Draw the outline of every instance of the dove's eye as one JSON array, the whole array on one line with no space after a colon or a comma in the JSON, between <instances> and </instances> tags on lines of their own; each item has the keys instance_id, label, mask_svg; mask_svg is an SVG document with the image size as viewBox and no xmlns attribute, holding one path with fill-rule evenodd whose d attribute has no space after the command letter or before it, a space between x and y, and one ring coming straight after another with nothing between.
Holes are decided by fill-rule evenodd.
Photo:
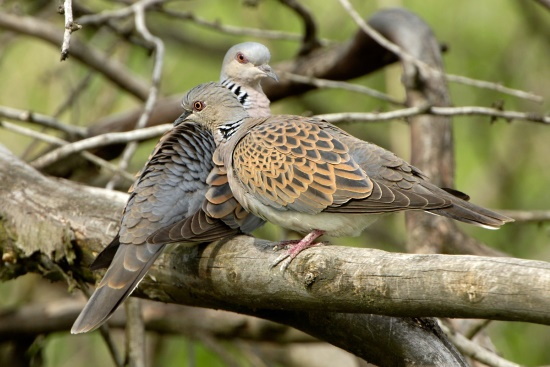
<instances>
[{"instance_id":1,"label":"dove's eye","mask_svg":"<svg viewBox=\"0 0 550 367\"><path fill-rule=\"evenodd\" d=\"M243 64L248 63L248 59L247 58L243 53L239 52L236 55L236 59L239 63Z\"/></svg>"},{"instance_id":2,"label":"dove's eye","mask_svg":"<svg viewBox=\"0 0 550 367\"><path fill-rule=\"evenodd\" d=\"M201 101L196 101L193 103L193 107L194 111L202 111L205 107L205 103Z\"/></svg>"}]
</instances>

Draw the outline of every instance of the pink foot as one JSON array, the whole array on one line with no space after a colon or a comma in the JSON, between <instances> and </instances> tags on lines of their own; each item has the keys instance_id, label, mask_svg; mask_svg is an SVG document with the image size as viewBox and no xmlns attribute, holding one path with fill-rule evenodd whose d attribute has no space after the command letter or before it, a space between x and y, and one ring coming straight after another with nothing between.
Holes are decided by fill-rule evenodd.
<instances>
[{"instance_id":1,"label":"pink foot","mask_svg":"<svg viewBox=\"0 0 550 367\"><path fill-rule=\"evenodd\" d=\"M308 248L314 246L318 245L318 243L314 243L314 241L325 233L324 231L316 229L312 231L301 240L294 240L284 241L279 244L283 245L287 247L287 251L280 256L272 263L271 267L274 267L281 263L280 271L284 272L290 263L299 253Z\"/></svg>"}]
</instances>

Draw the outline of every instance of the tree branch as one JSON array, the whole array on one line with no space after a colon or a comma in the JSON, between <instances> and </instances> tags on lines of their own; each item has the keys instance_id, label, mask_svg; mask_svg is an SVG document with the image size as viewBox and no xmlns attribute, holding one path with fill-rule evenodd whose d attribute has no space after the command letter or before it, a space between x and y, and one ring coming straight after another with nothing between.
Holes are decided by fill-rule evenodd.
<instances>
[{"instance_id":1,"label":"tree branch","mask_svg":"<svg viewBox=\"0 0 550 367\"><path fill-rule=\"evenodd\" d=\"M373 113L357 112L347 112L318 115L317 117L325 119L330 122L334 123L345 122L360 122L381 121L425 115L442 116L448 117L457 116L487 116L491 118L491 121L501 118L508 121L515 120L521 120L545 124L550 124L550 115L542 115L531 112L505 111L500 109L476 106L446 107L424 105L412 107L386 112Z\"/></svg>"},{"instance_id":2,"label":"tree branch","mask_svg":"<svg viewBox=\"0 0 550 367\"><path fill-rule=\"evenodd\" d=\"M497 83L482 80L478 80L459 75L445 74L445 77L447 81L475 87L484 89L493 90L503 94L507 94L515 97L524 99L539 103L543 103L543 97L539 95L528 92L507 87Z\"/></svg>"},{"instance_id":3,"label":"tree branch","mask_svg":"<svg viewBox=\"0 0 550 367\"><path fill-rule=\"evenodd\" d=\"M92 137L62 146L38 158L31 163L34 167L39 169L49 165L70 155L85 150L101 147L107 145L121 143L125 143L133 141L139 141L158 137L173 127L171 124L165 124L126 132L114 133L109 133Z\"/></svg>"},{"instance_id":4,"label":"tree branch","mask_svg":"<svg viewBox=\"0 0 550 367\"><path fill-rule=\"evenodd\" d=\"M73 21L72 6L72 0L64 0L63 11L65 18L65 28L61 50L61 62L67 59L69 55L69 51L71 35L73 32L78 30L82 28L82 26L78 24Z\"/></svg>"},{"instance_id":5,"label":"tree branch","mask_svg":"<svg viewBox=\"0 0 550 367\"><path fill-rule=\"evenodd\" d=\"M86 134L86 129L82 127L65 124L54 118L49 116L29 111L17 109L5 106L0 106L0 116L10 119L19 121L33 123L45 127L61 131L72 137L84 137Z\"/></svg>"},{"instance_id":6,"label":"tree branch","mask_svg":"<svg viewBox=\"0 0 550 367\"><path fill-rule=\"evenodd\" d=\"M454 331L444 325L440 325L443 331L463 354L490 367L520 367L520 365L509 361L486 349L465 337L461 334Z\"/></svg>"},{"instance_id":7,"label":"tree branch","mask_svg":"<svg viewBox=\"0 0 550 367\"><path fill-rule=\"evenodd\" d=\"M503 214L512 218L518 222L539 222L550 221L550 211L546 210L534 210L530 211L512 210L501 210L502 214Z\"/></svg>"},{"instance_id":8,"label":"tree branch","mask_svg":"<svg viewBox=\"0 0 550 367\"><path fill-rule=\"evenodd\" d=\"M127 365L130 367L145 367L145 329L142 315L141 300L131 297L125 303L126 316L129 322L126 323L126 360L128 361Z\"/></svg>"},{"instance_id":9,"label":"tree branch","mask_svg":"<svg viewBox=\"0 0 550 367\"><path fill-rule=\"evenodd\" d=\"M360 93L365 94L370 96L395 105L403 106L405 103L379 91L362 85L339 81L317 78L295 74L282 71L284 72L279 72L279 77L288 79L294 82L308 84L320 88L327 88L340 89Z\"/></svg>"},{"instance_id":10,"label":"tree branch","mask_svg":"<svg viewBox=\"0 0 550 367\"><path fill-rule=\"evenodd\" d=\"M190 12L183 12L171 9L163 8L157 11L170 17L178 19L191 21L201 26L219 31L225 34L240 36L244 36L268 39L294 41L300 41L303 39L303 35L295 33L290 33L277 30L270 30L235 26L222 23L218 21L209 21ZM319 41L324 45L329 44L329 40L323 39Z\"/></svg>"}]
</instances>

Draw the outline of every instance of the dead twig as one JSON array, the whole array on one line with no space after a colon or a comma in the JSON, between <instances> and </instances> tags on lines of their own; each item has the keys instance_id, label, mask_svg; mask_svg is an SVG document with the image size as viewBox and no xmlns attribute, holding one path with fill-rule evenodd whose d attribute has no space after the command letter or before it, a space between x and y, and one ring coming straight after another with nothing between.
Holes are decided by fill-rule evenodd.
<instances>
[{"instance_id":1,"label":"dead twig","mask_svg":"<svg viewBox=\"0 0 550 367\"><path fill-rule=\"evenodd\" d=\"M188 20L193 22L200 26L220 31L226 34L238 36L245 36L276 40L299 41L303 40L303 35L299 34L275 30L269 30L253 28L241 27L224 24L218 21L211 21L196 15L190 12L184 12L163 8L161 9L155 9L155 10L171 17L183 20ZM326 39L318 39L319 43L324 46L332 43L333 41Z\"/></svg>"},{"instance_id":2,"label":"dead twig","mask_svg":"<svg viewBox=\"0 0 550 367\"><path fill-rule=\"evenodd\" d=\"M31 111L23 110L5 106L0 106L0 117L4 117L13 120L32 123L63 132L74 137L82 137L86 136L86 129L82 127L64 124L53 117L37 113Z\"/></svg>"},{"instance_id":3,"label":"dead twig","mask_svg":"<svg viewBox=\"0 0 550 367\"><path fill-rule=\"evenodd\" d=\"M125 301L126 319L127 317L126 328L126 342L127 346L126 351L126 359L128 367L145 367L145 329L141 309L141 300L136 298L130 297Z\"/></svg>"},{"instance_id":4,"label":"dead twig","mask_svg":"<svg viewBox=\"0 0 550 367\"><path fill-rule=\"evenodd\" d=\"M439 322L439 325L443 331L460 352L467 356L488 366L493 367L520 367L520 365L507 360L488 350L468 339L463 335L451 330L451 329Z\"/></svg>"},{"instance_id":5,"label":"dead twig","mask_svg":"<svg viewBox=\"0 0 550 367\"><path fill-rule=\"evenodd\" d=\"M501 213L512 218L517 222L537 222L550 221L550 211L546 210L531 210L527 211L517 210L500 210Z\"/></svg>"},{"instance_id":6,"label":"dead twig","mask_svg":"<svg viewBox=\"0 0 550 367\"><path fill-rule=\"evenodd\" d=\"M495 119L502 118L509 121L516 120L522 120L546 124L550 124L550 116L546 115L541 115L531 112L509 111L505 111L493 108L474 106L452 107L419 106L387 112L374 113L350 112L327 114L317 115L316 117L321 118L333 123L354 121L359 122L381 121L409 117L424 114L429 114L441 116L466 116L470 115L487 116L491 117Z\"/></svg>"},{"instance_id":7,"label":"dead twig","mask_svg":"<svg viewBox=\"0 0 550 367\"><path fill-rule=\"evenodd\" d=\"M388 95L381 92L365 86L339 81L317 78L310 76L306 76L282 71L278 73L280 77L288 79L294 82L312 85L318 88L322 88L341 89L354 92L365 94L395 105L404 106L404 102L398 100Z\"/></svg>"},{"instance_id":8,"label":"dead twig","mask_svg":"<svg viewBox=\"0 0 550 367\"><path fill-rule=\"evenodd\" d=\"M77 23L73 21L72 6L72 0L64 0L63 12L65 16L65 28L61 50L61 56L60 61L66 60L69 56L70 39L73 32L80 30L83 27Z\"/></svg>"},{"instance_id":9,"label":"dead twig","mask_svg":"<svg viewBox=\"0 0 550 367\"><path fill-rule=\"evenodd\" d=\"M499 92L503 94L507 94L515 97L540 103L543 101L543 97L532 93L528 92L507 87L497 83L486 81L474 79L465 76L449 74L444 74L447 81L453 82L484 89L493 90Z\"/></svg>"},{"instance_id":10,"label":"dead twig","mask_svg":"<svg viewBox=\"0 0 550 367\"><path fill-rule=\"evenodd\" d=\"M133 141L140 141L158 137L173 127L171 124L165 124L152 127L136 130L120 133L109 133L95 136L91 138L85 139L69 144L65 145L46 154L38 158L31 163L32 166L38 169L43 168L53 163L70 155L81 151L95 148L107 145L125 143Z\"/></svg>"}]
</instances>

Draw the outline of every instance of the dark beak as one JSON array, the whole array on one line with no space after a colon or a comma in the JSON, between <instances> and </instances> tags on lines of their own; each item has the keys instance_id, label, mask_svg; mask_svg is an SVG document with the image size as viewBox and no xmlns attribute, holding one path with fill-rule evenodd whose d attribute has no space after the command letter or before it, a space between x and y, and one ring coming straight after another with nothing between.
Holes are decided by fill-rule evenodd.
<instances>
[{"instance_id":1,"label":"dark beak","mask_svg":"<svg viewBox=\"0 0 550 367\"><path fill-rule=\"evenodd\" d=\"M184 111L184 113L183 113L174 121L173 125L176 126L177 126L185 121L189 115L190 116L192 113L192 111Z\"/></svg>"},{"instance_id":2,"label":"dark beak","mask_svg":"<svg viewBox=\"0 0 550 367\"><path fill-rule=\"evenodd\" d=\"M267 76L273 79L277 82L279 81L279 79L277 75L273 70L268 64L264 64L257 67L267 75L265 76Z\"/></svg>"}]
</instances>

